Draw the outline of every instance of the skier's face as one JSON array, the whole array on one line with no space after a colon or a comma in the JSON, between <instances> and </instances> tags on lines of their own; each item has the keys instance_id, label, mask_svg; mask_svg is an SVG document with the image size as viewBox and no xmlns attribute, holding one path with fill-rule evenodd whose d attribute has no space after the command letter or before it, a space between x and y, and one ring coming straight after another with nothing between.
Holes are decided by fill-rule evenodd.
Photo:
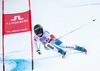
<instances>
[{"instance_id":1,"label":"skier's face","mask_svg":"<svg viewBox=\"0 0 100 71\"><path fill-rule=\"evenodd\" d=\"M36 36L41 37L42 37L42 33L40 33Z\"/></svg>"}]
</instances>

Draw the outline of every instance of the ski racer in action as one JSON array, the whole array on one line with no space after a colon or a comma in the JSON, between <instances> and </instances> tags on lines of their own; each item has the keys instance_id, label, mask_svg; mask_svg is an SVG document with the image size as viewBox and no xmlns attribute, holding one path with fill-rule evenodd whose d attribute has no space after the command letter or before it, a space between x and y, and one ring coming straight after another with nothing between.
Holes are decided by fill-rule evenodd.
<instances>
[{"instance_id":1,"label":"ski racer in action","mask_svg":"<svg viewBox=\"0 0 100 71\"><path fill-rule=\"evenodd\" d=\"M66 54L66 50L65 52L62 48L70 48L74 50L76 50L87 53L87 50L84 48L77 45L76 45L72 47L73 46L68 46L64 45L62 41L58 39L52 34L51 34L47 31L43 29L43 28L40 24L36 24L34 27L34 34L35 32L34 39L34 44L36 48L36 52L39 54L41 54L40 48L37 43L38 41L42 43L44 46L44 48L48 50L49 49L51 49L61 54L63 58Z\"/></svg>"}]
</instances>

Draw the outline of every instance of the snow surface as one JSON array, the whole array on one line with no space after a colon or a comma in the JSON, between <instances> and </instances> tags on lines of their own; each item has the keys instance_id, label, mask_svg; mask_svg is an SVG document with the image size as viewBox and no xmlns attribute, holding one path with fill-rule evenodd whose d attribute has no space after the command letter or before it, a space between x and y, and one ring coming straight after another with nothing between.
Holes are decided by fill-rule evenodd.
<instances>
[{"instance_id":1,"label":"snow surface","mask_svg":"<svg viewBox=\"0 0 100 71\"><path fill-rule=\"evenodd\" d=\"M55 34L56 37L59 37L75 29L84 24L89 23L88 25L83 28L76 31L60 39L67 45L73 45L78 44L76 45L84 46L88 51L88 55L86 55L83 53L78 52L76 51L70 50L66 51L68 52L66 58L64 59L62 59L60 54L51 50L45 50L42 45L41 48L42 55L38 55L35 51L35 46L34 49L34 71L100 71L100 31L100 0L31 0L32 18L32 20L33 26L38 23L40 24L47 30L51 33ZM7 52L5 59L5 63L7 67L6 66L6 71L32 71L28 69L32 68L30 66L31 62L27 60L20 59L19 55L22 54L21 58L22 57L26 57L30 56L28 50L26 54L23 52L27 50L27 48L24 49L18 48L11 50L13 48L9 48L5 51ZM2 40L0 40L0 71L2 71L2 55L1 57L2 51ZM2 29L2 24L1 5L1 0L0 1L0 39L2 39L1 34ZM23 36L19 35L17 36L22 36L17 39L15 39L14 38L14 42L18 44L16 41L19 41L20 44L20 42L19 39ZM27 44L26 43L30 41L31 40L27 39L28 40L27 42L23 41L26 45L27 46L31 46ZM9 6L13 0L9 0L8 2ZM25 36L30 36L28 35L24 35L27 33L21 33ZM95 23L91 20L96 19ZM18 57L14 55L17 53L18 55ZM24 10L28 9L26 8L26 6ZM13 38L15 37L11 36L9 36ZM9 9L10 8L6 9L8 11ZM24 45L21 46L25 47ZM16 9L13 10L16 11ZM20 8L19 11L21 11ZM25 39L24 36L23 39ZM13 41L13 39L10 40ZM20 0L22 1L24 0ZM8 39L10 39L9 37ZM9 46L11 46L10 44ZM66 50L65 48L64 50ZM14 50L16 51L13 51Z\"/></svg>"}]
</instances>

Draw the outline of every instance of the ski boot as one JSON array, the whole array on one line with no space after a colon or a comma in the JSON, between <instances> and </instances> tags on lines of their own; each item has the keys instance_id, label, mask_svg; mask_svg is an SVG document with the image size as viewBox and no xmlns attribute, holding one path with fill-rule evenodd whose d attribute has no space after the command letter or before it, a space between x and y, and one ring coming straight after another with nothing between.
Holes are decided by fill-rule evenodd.
<instances>
[{"instance_id":1,"label":"ski boot","mask_svg":"<svg viewBox=\"0 0 100 71\"><path fill-rule=\"evenodd\" d=\"M59 48L58 51L62 56L62 58L65 58L66 54L66 51L63 50Z\"/></svg>"},{"instance_id":2,"label":"ski boot","mask_svg":"<svg viewBox=\"0 0 100 71\"><path fill-rule=\"evenodd\" d=\"M65 58L66 54L66 51L64 51L64 53L62 57L63 58Z\"/></svg>"},{"instance_id":3,"label":"ski boot","mask_svg":"<svg viewBox=\"0 0 100 71\"><path fill-rule=\"evenodd\" d=\"M85 52L85 54L87 54L87 50L84 48L76 45L75 50L82 51L80 52Z\"/></svg>"}]
</instances>

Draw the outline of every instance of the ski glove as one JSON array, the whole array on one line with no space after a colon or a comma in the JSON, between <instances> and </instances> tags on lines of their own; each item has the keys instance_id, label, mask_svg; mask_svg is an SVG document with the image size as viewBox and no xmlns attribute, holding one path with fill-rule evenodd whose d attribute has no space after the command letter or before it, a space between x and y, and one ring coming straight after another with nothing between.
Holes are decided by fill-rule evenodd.
<instances>
[{"instance_id":1,"label":"ski glove","mask_svg":"<svg viewBox=\"0 0 100 71\"><path fill-rule=\"evenodd\" d=\"M41 55L41 51L39 50L35 51L40 55Z\"/></svg>"}]
</instances>

